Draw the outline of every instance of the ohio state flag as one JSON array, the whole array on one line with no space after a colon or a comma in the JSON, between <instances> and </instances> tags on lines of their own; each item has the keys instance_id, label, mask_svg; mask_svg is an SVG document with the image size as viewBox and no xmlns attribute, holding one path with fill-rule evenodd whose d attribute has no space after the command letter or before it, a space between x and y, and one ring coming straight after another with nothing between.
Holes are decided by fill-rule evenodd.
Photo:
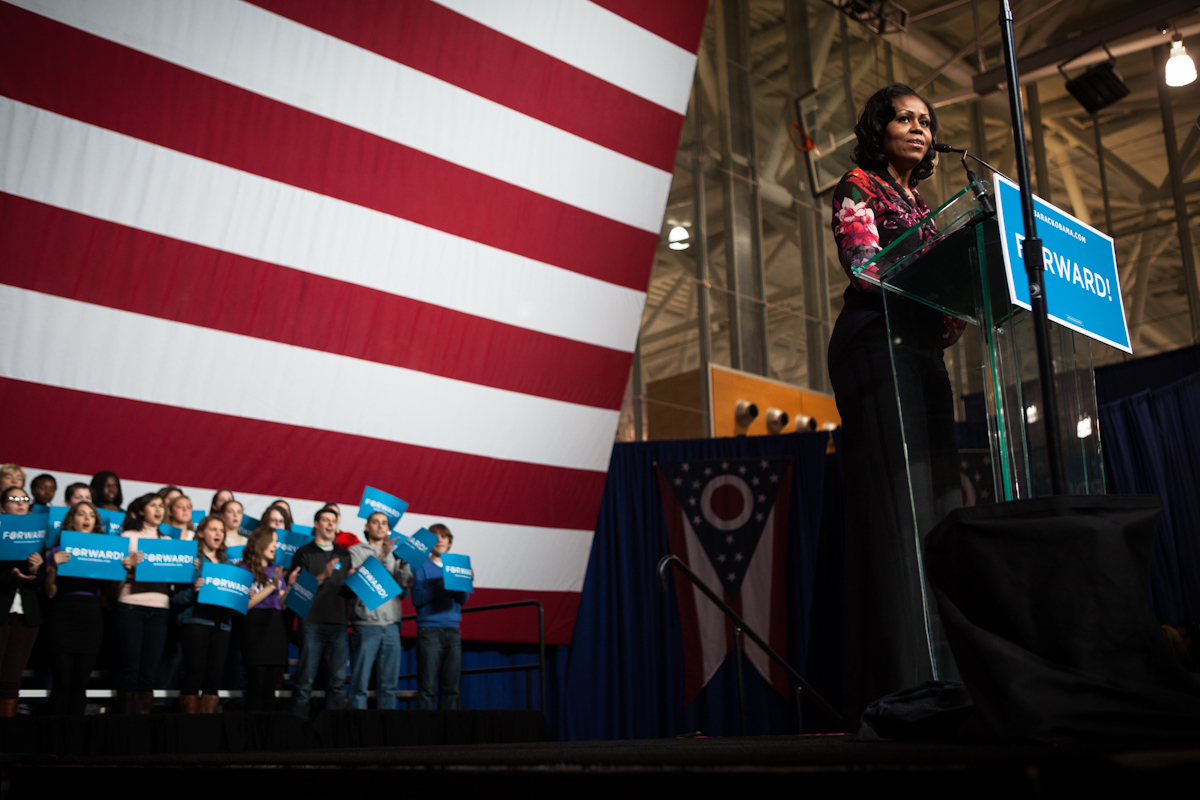
<instances>
[{"instance_id":1,"label":"ohio state flag","mask_svg":"<svg viewBox=\"0 0 1200 800\"><path fill-rule=\"evenodd\" d=\"M782 656L786 654L786 584L787 528L792 460L753 458L657 463L670 549ZM676 588L685 654L685 703L690 703L710 679L734 647L733 627L721 611L683 575L676 571ZM759 672L783 697L789 696L789 678L756 644L745 638L746 656Z\"/></svg>"}]
</instances>

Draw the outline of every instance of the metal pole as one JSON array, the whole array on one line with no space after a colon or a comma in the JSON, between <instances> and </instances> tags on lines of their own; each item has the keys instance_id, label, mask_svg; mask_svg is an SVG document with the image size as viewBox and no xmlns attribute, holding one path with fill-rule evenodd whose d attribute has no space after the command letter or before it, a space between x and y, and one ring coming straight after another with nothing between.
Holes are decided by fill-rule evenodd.
<instances>
[{"instance_id":1,"label":"metal pole","mask_svg":"<svg viewBox=\"0 0 1200 800\"><path fill-rule=\"evenodd\" d=\"M1092 115L1100 181L1105 215L1106 232L1112 237L1113 229L1111 207L1109 195L1100 124L1097 112Z\"/></svg>"},{"instance_id":2,"label":"metal pole","mask_svg":"<svg viewBox=\"0 0 1200 800\"><path fill-rule=\"evenodd\" d=\"M536 605L538 613L539 647L539 661L540 695L540 710L545 714L547 709L546 706L546 680L545 657L545 633L544 608L540 601Z\"/></svg>"},{"instance_id":3,"label":"metal pole","mask_svg":"<svg viewBox=\"0 0 1200 800\"><path fill-rule=\"evenodd\" d=\"M1036 82L1025 85L1026 98L1029 114L1029 120L1036 176L1037 195L1048 202L1052 202L1051 195L1050 175L1045 145L1045 136L1041 113L1041 107L1038 86Z\"/></svg>"},{"instance_id":4,"label":"metal pole","mask_svg":"<svg viewBox=\"0 0 1200 800\"><path fill-rule=\"evenodd\" d=\"M1186 197L1184 192L1182 168L1179 162L1178 148L1173 109L1169 92L1165 82L1165 68L1168 46L1154 47L1154 60L1165 142L1179 238L1186 291L1191 322L1193 342L1200 340L1200 287L1198 283L1191 231L1187 218Z\"/></svg>"},{"instance_id":5,"label":"metal pole","mask_svg":"<svg viewBox=\"0 0 1200 800\"><path fill-rule=\"evenodd\" d=\"M797 733L802 735L804 731L803 720L803 712L802 707L803 693L802 688L793 682L791 684L793 697L796 705L797 725Z\"/></svg>"},{"instance_id":6,"label":"metal pole","mask_svg":"<svg viewBox=\"0 0 1200 800\"><path fill-rule=\"evenodd\" d=\"M632 414L634 434L634 441L644 441L643 390L640 338L639 342L635 349L632 366Z\"/></svg>"},{"instance_id":7,"label":"metal pole","mask_svg":"<svg viewBox=\"0 0 1200 800\"><path fill-rule=\"evenodd\" d=\"M744 681L743 646L742 627L734 625L736 657L736 671L738 686L738 694L740 721L740 735L744 737L747 733L747 714Z\"/></svg>"},{"instance_id":8,"label":"metal pole","mask_svg":"<svg viewBox=\"0 0 1200 800\"><path fill-rule=\"evenodd\" d=\"M1018 179L1021 189L1022 208L1026 238L1023 245L1024 263L1029 286L1039 374L1045 419L1044 424L1052 490L1053 495L1065 495L1068 489L1063 458L1058 411L1043 274L1043 243L1037 235L1022 112L1013 28L1013 14L1008 0L1001 0L1000 22L1012 121Z\"/></svg>"},{"instance_id":9,"label":"metal pole","mask_svg":"<svg viewBox=\"0 0 1200 800\"><path fill-rule=\"evenodd\" d=\"M693 144L693 186L694 190L693 229L693 244L696 269L697 293L699 375L702 412L702 436L708 437L713 435L711 420L711 378L710 367L712 347L711 340L712 333L709 289L709 277L704 138L701 94L703 90L697 73L692 94L694 121Z\"/></svg>"}]
</instances>

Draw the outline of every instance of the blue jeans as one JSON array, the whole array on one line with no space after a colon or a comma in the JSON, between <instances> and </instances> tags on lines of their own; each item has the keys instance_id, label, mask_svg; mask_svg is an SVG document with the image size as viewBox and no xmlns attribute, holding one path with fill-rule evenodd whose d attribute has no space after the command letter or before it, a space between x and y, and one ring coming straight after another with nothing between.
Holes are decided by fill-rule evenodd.
<instances>
[{"instance_id":1,"label":"blue jeans","mask_svg":"<svg viewBox=\"0 0 1200 800\"><path fill-rule=\"evenodd\" d=\"M458 628L418 627L417 643L418 710L434 710L436 684L437 707L442 710L454 710L459 708L459 690L462 654L460 632Z\"/></svg>"},{"instance_id":2,"label":"blue jeans","mask_svg":"<svg viewBox=\"0 0 1200 800\"><path fill-rule=\"evenodd\" d=\"M325 710L340 710L344 704L346 668L348 657L348 638L345 624L333 624L308 623L303 626L302 640L294 686L292 713L306 719L309 714L312 689L319 665L323 659L328 677Z\"/></svg>"},{"instance_id":3,"label":"blue jeans","mask_svg":"<svg viewBox=\"0 0 1200 800\"><path fill-rule=\"evenodd\" d=\"M354 710L366 709L369 679L374 665L377 679L377 708L381 710L394 710L396 706L396 695L401 655L401 645L397 624L371 626L356 625L350 637L351 661L351 681L348 708Z\"/></svg>"}]
</instances>

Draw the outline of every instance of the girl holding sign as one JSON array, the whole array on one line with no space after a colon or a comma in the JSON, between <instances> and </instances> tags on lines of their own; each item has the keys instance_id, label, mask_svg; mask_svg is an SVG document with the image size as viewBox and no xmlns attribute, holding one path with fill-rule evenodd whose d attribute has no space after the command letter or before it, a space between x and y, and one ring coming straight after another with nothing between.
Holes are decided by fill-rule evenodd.
<instances>
[{"instance_id":1,"label":"girl holding sign","mask_svg":"<svg viewBox=\"0 0 1200 800\"><path fill-rule=\"evenodd\" d=\"M218 690L224 667L232 629L230 612L225 608L197 603L197 595L204 582L203 578L197 577L194 583L179 591L171 598L173 604L182 608L177 618L183 652L184 674L180 691L180 705L183 713L214 713L219 703ZM202 520L196 532L198 547L196 570L201 568L202 560L219 564L229 563L225 553L226 530L222 519L209 515Z\"/></svg>"},{"instance_id":2,"label":"girl holding sign","mask_svg":"<svg viewBox=\"0 0 1200 800\"><path fill-rule=\"evenodd\" d=\"M104 631L100 595L108 582L94 579L58 576L58 567L70 560L71 555L58 547L47 553L44 593L51 601L48 612L47 629L50 644L53 684L50 699L50 713L80 715L85 714L87 685L100 653ZM62 524L62 530L95 533L100 526L100 516L94 505L87 501L77 503L68 511Z\"/></svg>"},{"instance_id":3,"label":"girl holding sign","mask_svg":"<svg viewBox=\"0 0 1200 800\"><path fill-rule=\"evenodd\" d=\"M127 580L119 585L116 619L121 658L121 670L118 688L118 713L148 714L152 705L154 683L167 636L171 584L139 582L135 580L136 565L145 557L137 548L137 540L143 538L155 539L162 538L158 529L165 513L164 501L156 494L146 494L130 503L123 526L122 536L131 538L131 555L122 560L122 564L127 571Z\"/></svg>"},{"instance_id":4,"label":"girl holding sign","mask_svg":"<svg viewBox=\"0 0 1200 800\"><path fill-rule=\"evenodd\" d=\"M15 715L19 696L21 677L36 640L41 622L41 614L36 589L37 582L42 576L43 557L35 551L25 560L18 562L0 562L0 609L4 609L0 623L0 717L11 717ZM31 498L22 487L10 486L0 492L0 510L9 515L28 515Z\"/></svg>"},{"instance_id":5,"label":"girl holding sign","mask_svg":"<svg viewBox=\"0 0 1200 800\"><path fill-rule=\"evenodd\" d=\"M287 633L283 613L283 604L287 591L287 584L283 581L284 569L273 565L278 542L277 535L273 528L261 526L251 534L243 552L242 568L250 571L255 577L250 589L249 609L245 619L242 651L248 682L245 698L245 711L273 711L275 698L274 692L287 664Z\"/></svg>"}]
</instances>

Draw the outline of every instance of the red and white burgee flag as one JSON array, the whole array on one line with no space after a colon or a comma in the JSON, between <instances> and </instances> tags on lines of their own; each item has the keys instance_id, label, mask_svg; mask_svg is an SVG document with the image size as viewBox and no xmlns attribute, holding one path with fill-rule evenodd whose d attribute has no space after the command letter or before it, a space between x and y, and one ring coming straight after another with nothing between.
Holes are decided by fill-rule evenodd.
<instances>
[{"instance_id":1,"label":"red and white burgee flag","mask_svg":"<svg viewBox=\"0 0 1200 800\"><path fill-rule=\"evenodd\" d=\"M401 531L445 521L478 570L476 604L533 597L546 603L549 641L569 641L694 71L707 1L531 0L15 0L0 3L0 412L7 421L0 459L72 478L112 469L126 481L126 497L167 482L184 486L200 508L218 486L234 488L254 517L275 497L290 498L300 523L327 499L352 507L368 483L410 502ZM518 641L536 638L535 626L519 611L464 619L467 637Z\"/></svg>"},{"instance_id":2,"label":"red and white burgee flag","mask_svg":"<svg viewBox=\"0 0 1200 800\"><path fill-rule=\"evenodd\" d=\"M786 581L787 577L787 533L792 465L791 458L756 458L657 463L670 550L779 654L786 659L787 637ZM685 665L685 703L690 703L709 681L734 647L733 625L721 610L680 572L676 570L676 594L681 622ZM789 697L789 677L758 645L745 638L745 654L761 675L784 697Z\"/></svg>"}]
</instances>

